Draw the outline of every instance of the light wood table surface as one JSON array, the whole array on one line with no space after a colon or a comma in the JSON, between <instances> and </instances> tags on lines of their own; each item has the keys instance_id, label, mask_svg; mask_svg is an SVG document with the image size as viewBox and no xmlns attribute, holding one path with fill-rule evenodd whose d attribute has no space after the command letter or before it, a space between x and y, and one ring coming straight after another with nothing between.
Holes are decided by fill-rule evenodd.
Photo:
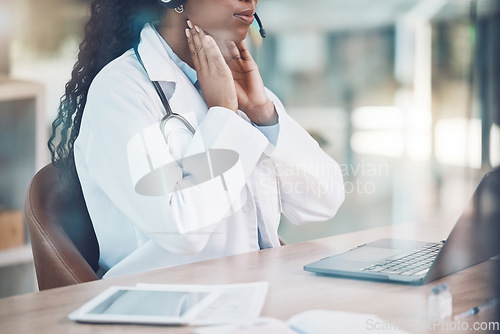
<instances>
[{"instance_id":1,"label":"light wood table surface","mask_svg":"<svg viewBox=\"0 0 500 334\"><path fill-rule=\"evenodd\" d=\"M437 328L420 326L427 320L427 302L431 285L443 282L448 284L453 295L453 314L460 313L474 306L483 304L492 297L495 286L499 280L495 277L494 260L490 260L423 286L415 286L319 276L303 270L304 265L324 257L345 251L364 243L387 237L428 241L438 241L446 237L455 223L447 218L448 222L438 221L416 224L401 224L376 228L265 250L122 277L98 281L12 297L0 299L0 333L141 333L154 332L191 333L192 327L178 327L123 325L99 325L75 323L67 319L67 315L111 285L134 285L138 283L177 284L224 284L269 281L269 289L262 315L285 320L296 314L313 309L321 309L373 314L391 323L417 325L408 332L440 332L461 333L454 330L448 331ZM496 321L493 309L465 319L472 328L474 322Z\"/></svg>"}]
</instances>

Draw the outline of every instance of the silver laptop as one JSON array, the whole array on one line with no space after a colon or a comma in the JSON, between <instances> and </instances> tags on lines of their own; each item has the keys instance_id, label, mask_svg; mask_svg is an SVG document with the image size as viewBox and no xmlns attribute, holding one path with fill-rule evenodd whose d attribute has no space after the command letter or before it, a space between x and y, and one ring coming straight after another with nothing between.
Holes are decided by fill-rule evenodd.
<instances>
[{"instance_id":1,"label":"silver laptop","mask_svg":"<svg viewBox=\"0 0 500 334\"><path fill-rule=\"evenodd\" d=\"M467 207L463 212L446 240L439 243L422 242L392 239L383 239L359 246L344 253L328 257L305 266L304 270L320 274L324 274L352 278L356 278L413 284L419 285L424 284L481 262L500 254L500 243L498 239L500 235L500 168L496 168L483 177Z\"/></svg>"}]
</instances>

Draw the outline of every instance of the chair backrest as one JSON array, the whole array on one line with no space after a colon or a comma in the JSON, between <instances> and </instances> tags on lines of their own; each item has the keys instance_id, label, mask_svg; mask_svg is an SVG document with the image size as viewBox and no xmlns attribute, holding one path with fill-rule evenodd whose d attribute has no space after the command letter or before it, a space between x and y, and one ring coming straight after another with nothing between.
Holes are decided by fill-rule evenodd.
<instances>
[{"instance_id":1,"label":"chair backrest","mask_svg":"<svg viewBox=\"0 0 500 334\"><path fill-rule=\"evenodd\" d=\"M87 210L80 184L78 181L69 182L62 179L58 168L50 164L40 170L34 177L28 189L25 204L25 218L30 236L38 284L40 290L53 288L95 280L99 279L96 273L98 267L99 247L90 217Z\"/></svg>"}]
</instances>

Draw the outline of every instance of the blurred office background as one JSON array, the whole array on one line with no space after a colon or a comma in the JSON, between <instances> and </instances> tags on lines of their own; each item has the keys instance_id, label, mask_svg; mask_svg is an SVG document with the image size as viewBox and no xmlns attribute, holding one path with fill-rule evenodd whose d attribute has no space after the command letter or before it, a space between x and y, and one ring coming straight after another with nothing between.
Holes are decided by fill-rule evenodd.
<instances>
[{"instance_id":1,"label":"blurred office background","mask_svg":"<svg viewBox=\"0 0 500 334\"><path fill-rule=\"evenodd\" d=\"M248 42L266 85L279 96L289 112L342 167L347 199L336 217L330 221L293 227L284 217L280 230L283 239L290 243L380 226L407 222L456 220L483 174L500 164L500 0L324 0L310 1L288 0L260 0L258 8L268 34L263 42L253 30ZM78 46L88 14L86 0L19 0L15 1L0 0L0 205L1 223L10 226L8 220L19 218L27 185L35 172L49 160L46 139L77 54ZM9 242L0 253L0 297L33 290L34 277L27 237L22 236L23 247L10 247Z\"/></svg>"}]
</instances>

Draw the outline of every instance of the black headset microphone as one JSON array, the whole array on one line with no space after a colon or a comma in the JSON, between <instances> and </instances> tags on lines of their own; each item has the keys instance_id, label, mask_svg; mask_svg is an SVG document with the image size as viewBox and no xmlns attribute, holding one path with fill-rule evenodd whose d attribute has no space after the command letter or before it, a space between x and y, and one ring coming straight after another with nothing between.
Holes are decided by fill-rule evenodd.
<instances>
[{"instance_id":1,"label":"black headset microphone","mask_svg":"<svg viewBox=\"0 0 500 334\"><path fill-rule=\"evenodd\" d=\"M176 8L183 4L185 0L159 0L160 3L166 7L172 9ZM266 38L267 34L260 19L260 18L257 13L253 13L259 27L259 32L262 38Z\"/></svg>"},{"instance_id":2,"label":"black headset microphone","mask_svg":"<svg viewBox=\"0 0 500 334\"><path fill-rule=\"evenodd\" d=\"M259 26L259 32L262 38L266 38L267 34L259 17L257 13L254 13L254 16Z\"/></svg>"}]
</instances>

